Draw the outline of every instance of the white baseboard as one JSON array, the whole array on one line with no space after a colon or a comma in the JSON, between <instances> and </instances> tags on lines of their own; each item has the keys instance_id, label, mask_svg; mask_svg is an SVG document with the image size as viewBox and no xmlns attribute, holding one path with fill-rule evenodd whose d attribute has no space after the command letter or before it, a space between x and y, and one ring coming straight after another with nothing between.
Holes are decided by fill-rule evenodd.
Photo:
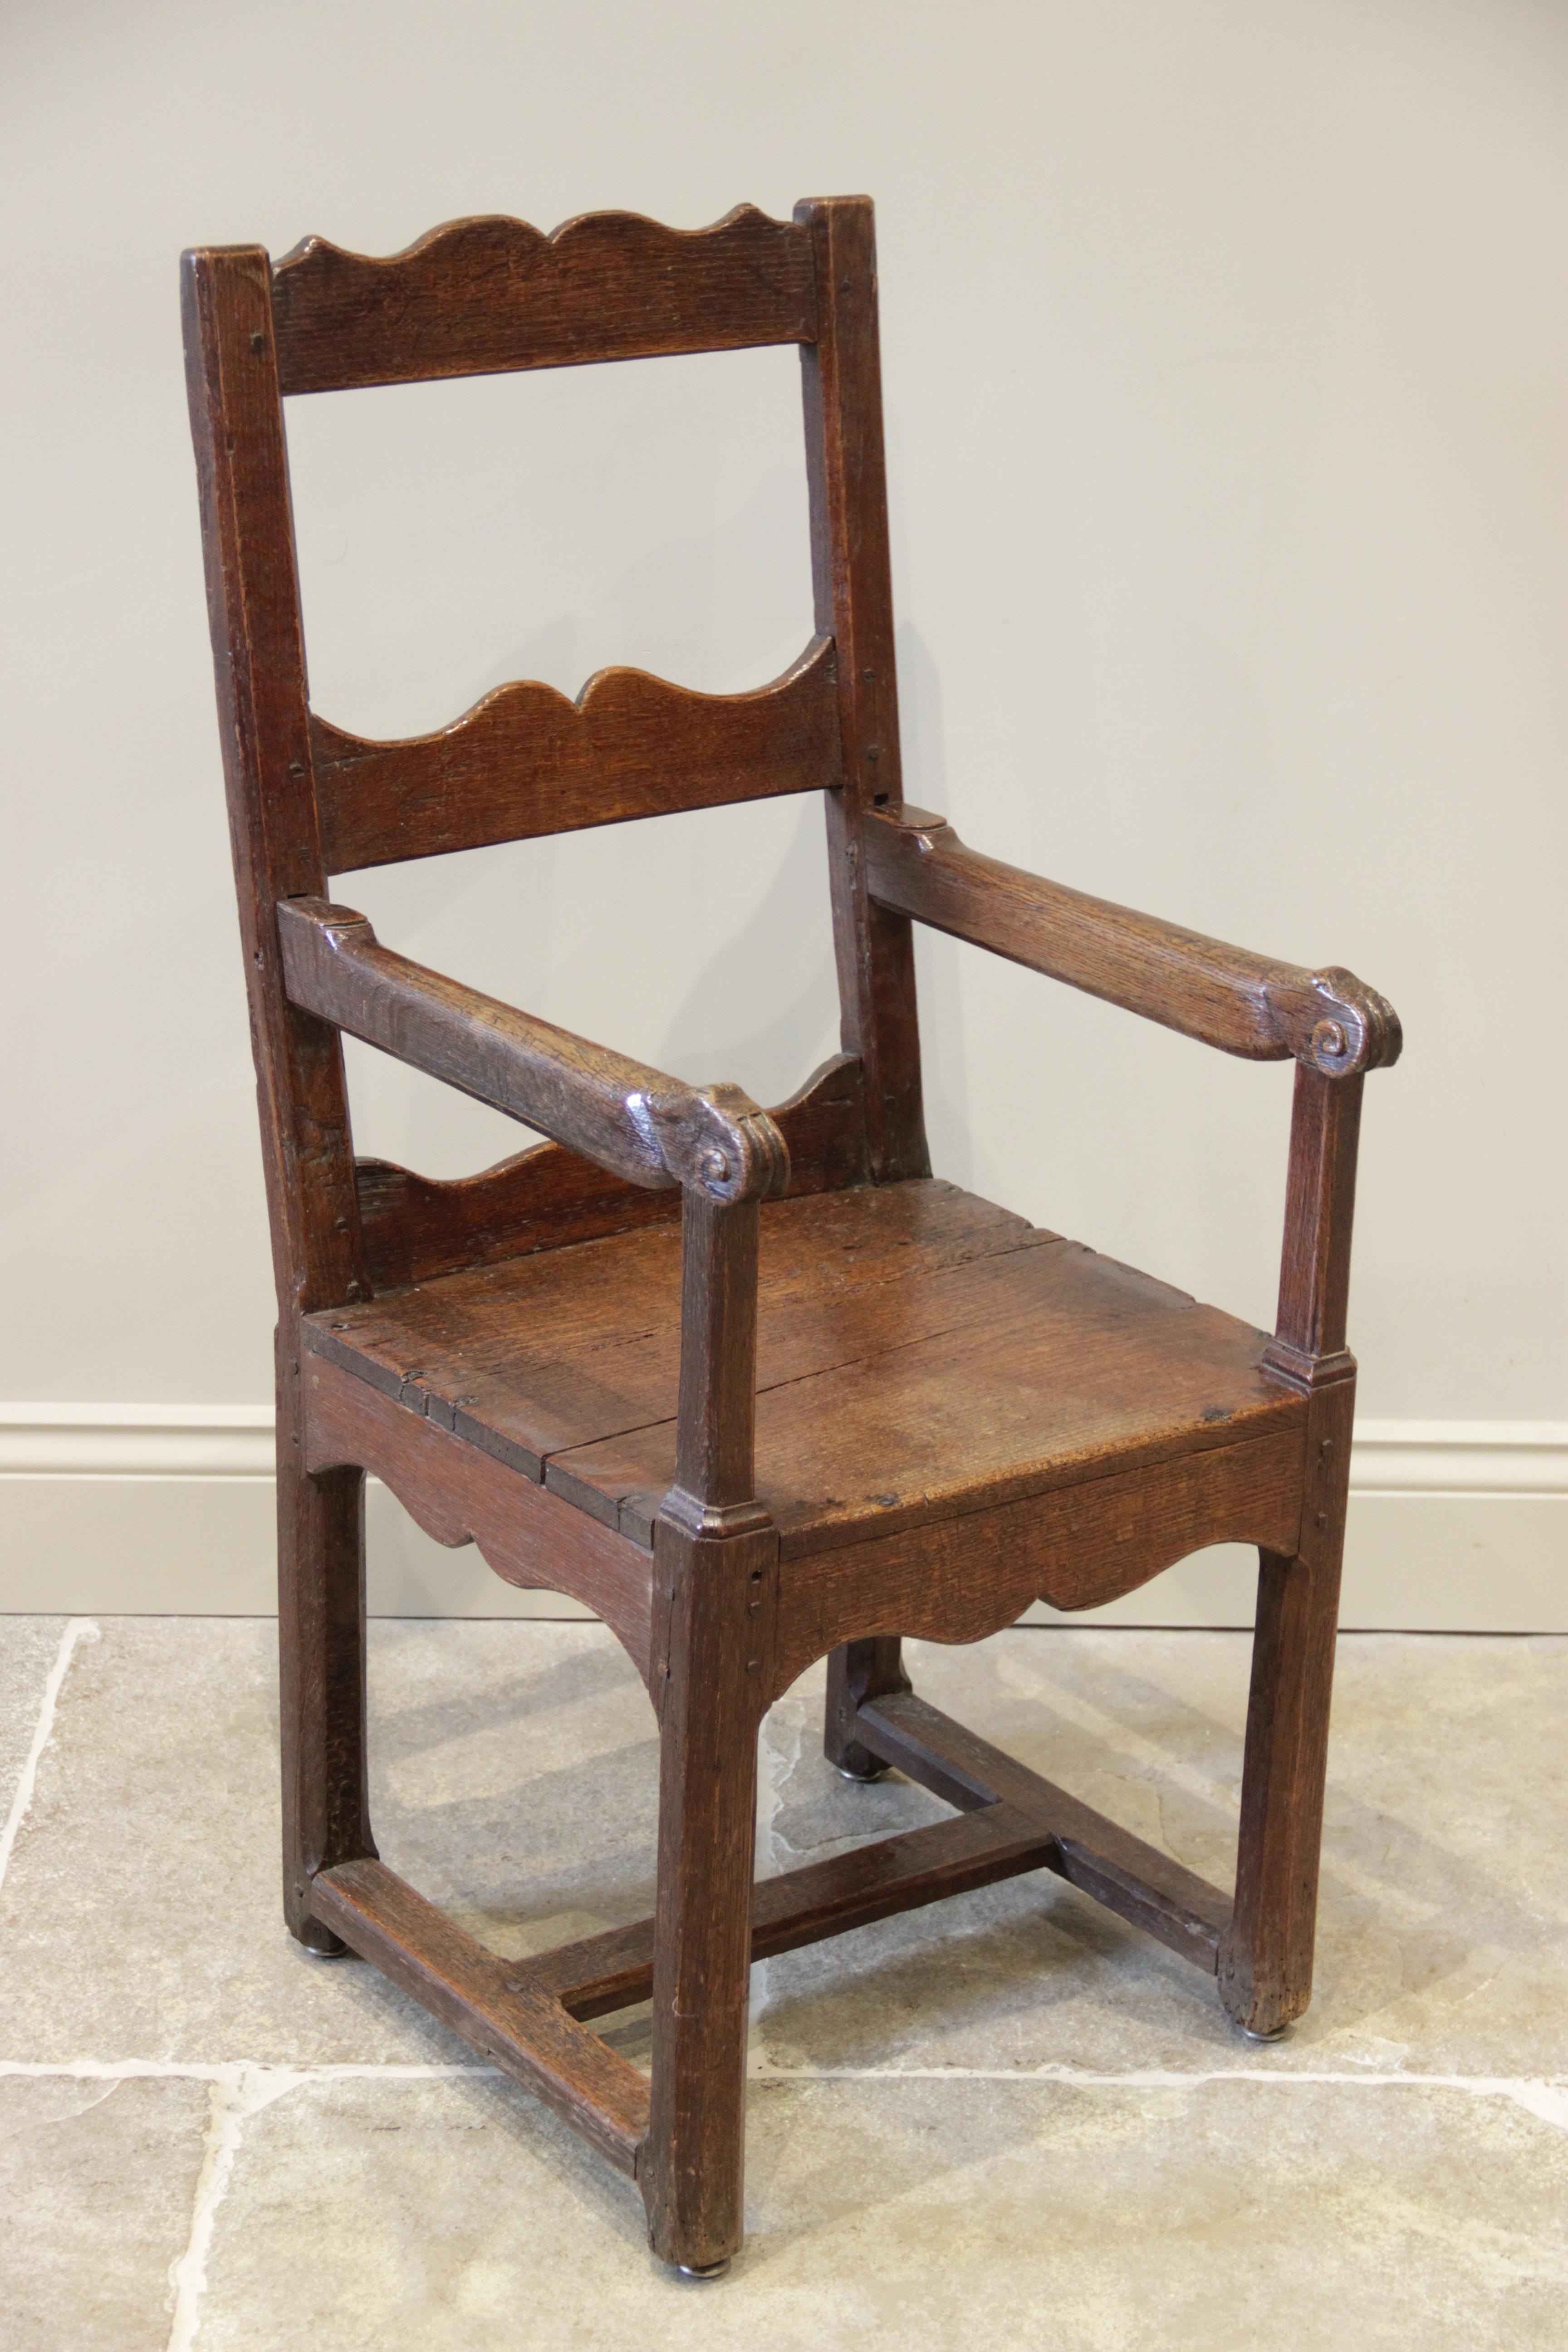
<instances>
[{"instance_id":1,"label":"white baseboard","mask_svg":"<svg viewBox=\"0 0 1568 2352\"><path fill-rule=\"evenodd\" d=\"M0 1611L75 1613L266 1614L273 1608L272 1414L268 1407L0 1404ZM1568 1423L1360 1422L1353 1449L1343 1622L1348 1628L1568 1633ZM379 1616L521 1617L586 1614L563 1596L520 1591L493 1576L472 1547L448 1552L426 1538L384 1487L370 1482L370 1609ZM1041 1605L1029 1614L1040 1622L1222 1626L1251 1623L1257 1557L1237 1546L1197 1553L1124 1601L1068 1619Z\"/></svg>"}]
</instances>

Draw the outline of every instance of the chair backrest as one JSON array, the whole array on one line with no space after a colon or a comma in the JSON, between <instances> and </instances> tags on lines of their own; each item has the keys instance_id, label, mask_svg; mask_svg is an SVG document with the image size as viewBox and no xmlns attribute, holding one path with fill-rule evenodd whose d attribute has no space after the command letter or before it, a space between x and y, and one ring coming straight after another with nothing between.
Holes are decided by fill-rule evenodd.
<instances>
[{"instance_id":1,"label":"chair backrest","mask_svg":"<svg viewBox=\"0 0 1568 2352\"><path fill-rule=\"evenodd\" d=\"M363 1295L369 1288L338 1035L283 996L275 909L280 898L325 895L331 873L655 814L812 789L826 793L844 1047L864 1066L868 1165L881 1181L926 1171L910 924L868 898L862 813L901 799L882 431L873 214L867 197L805 201L785 224L743 205L710 228L685 234L629 214L586 215L548 236L510 218L458 220L390 258L366 258L312 237L275 266L261 247L194 249L183 258L186 355L230 814L250 989L280 1291L294 1310ZM627 669L601 671L575 703L538 682L503 686L453 725L433 735L384 744L348 734L309 709L282 399L325 390L788 342L802 350L816 635L784 677L749 695L704 696Z\"/></svg>"}]
</instances>

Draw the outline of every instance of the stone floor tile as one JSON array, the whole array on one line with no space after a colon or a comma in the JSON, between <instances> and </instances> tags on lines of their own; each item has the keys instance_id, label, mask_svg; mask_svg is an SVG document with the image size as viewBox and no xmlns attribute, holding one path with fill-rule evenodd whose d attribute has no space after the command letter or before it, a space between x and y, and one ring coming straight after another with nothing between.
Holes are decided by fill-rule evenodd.
<instances>
[{"instance_id":1,"label":"stone floor tile","mask_svg":"<svg viewBox=\"0 0 1568 2352\"><path fill-rule=\"evenodd\" d=\"M1314 2005L1285 2042L1260 2049L1239 2039L1221 2013L1212 1982L1046 1872L1030 1875L771 1961L752 2003L762 2059L780 2064L1066 2065L1101 2069L1228 2064L1317 2069L1328 2064L1501 2075L1568 2072L1568 1857L1559 1826L1568 1805L1568 1759L1559 1728L1568 1711L1568 1641L1559 1637L1350 1636L1342 1641L1331 1759ZM1249 1636L1052 1629L1023 1630L966 1651L910 1644L916 1685L937 1705L1225 1888L1233 1881ZM773 1867L785 1867L936 1815L933 1800L905 1783L847 1784L821 1758L819 1676L776 1708L767 1733L774 1801L768 1843Z\"/></svg>"},{"instance_id":2,"label":"stone floor tile","mask_svg":"<svg viewBox=\"0 0 1568 2352\"><path fill-rule=\"evenodd\" d=\"M0 1968L6 1988L4 2055L61 2061L82 2055L229 2062L449 2061L462 2048L368 1967L310 1958L283 1933L279 1901L275 1632L270 1621L103 1619L101 1641L79 1650L59 1697L55 1733L0 1900ZM655 1768L651 1713L637 1676L598 1624L479 1622L372 1626L374 1808L385 1859L504 1950L533 1948L651 1910Z\"/></svg>"},{"instance_id":3,"label":"stone floor tile","mask_svg":"<svg viewBox=\"0 0 1568 2352\"><path fill-rule=\"evenodd\" d=\"M1161 2352L1200 2342L1207 2352L1478 2351L1560 2346L1568 2281L1568 2133L1507 2100L1413 2086L1203 2081L1171 2088L909 2077L752 2084L746 2250L722 2284L676 2281L647 2256L635 2192L600 2169L535 2105L497 2081L314 2081L277 2102L247 2125L208 2255L199 2352L274 2352L279 2343L329 2342L340 2352L460 2345L465 2352L573 2352L610 2346L810 2352L847 2340L872 2352Z\"/></svg>"},{"instance_id":4,"label":"stone floor tile","mask_svg":"<svg viewBox=\"0 0 1568 2352\"><path fill-rule=\"evenodd\" d=\"M48 1676L57 1658L66 1618L0 1614L0 1825L7 1820L37 1727Z\"/></svg>"},{"instance_id":5,"label":"stone floor tile","mask_svg":"<svg viewBox=\"0 0 1568 2352\"><path fill-rule=\"evenodd\" d=\"M186 2249L209 2110L208 2085L190 2079L85 2080L0 2075L0 2338L15 2352L164 2352L172 2318L171 2269Z\"/></svg>"}]
</instances>

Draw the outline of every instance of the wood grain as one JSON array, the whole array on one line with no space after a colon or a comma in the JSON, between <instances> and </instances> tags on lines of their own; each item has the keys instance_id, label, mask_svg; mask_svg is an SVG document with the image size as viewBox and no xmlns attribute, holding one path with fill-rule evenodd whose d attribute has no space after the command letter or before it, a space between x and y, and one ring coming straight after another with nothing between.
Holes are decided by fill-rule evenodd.
<instances>
[{"instance_id":1,"label":"wood grain","mask_svg":"<svg viewBox=\"0 0 1568 2352\"><path fill-rule=\"evenodd\" d=\"M381 947L369 922L353 910L312 898L287 900L278 909L285 982L290 1002L534 1128L613 1172L647 1186L688 1185L717 1202L731 1202L784 1191L788 1183L788 1151L775 1126L739 1087L724 1083L697 1090L629 1058L520 1012Z\"/></svg>"},{"instance_id":2,"label":"wood grain","mask_svg":"<svg viewBox=\"0 0 1568 2352\"><path fill-rule=\"evenodd\" d=\"M983 858L901 798L872 205L852 196L806 201L786 225L748 208L689 235L624 214L584 216L549 236L509 218L458 221L380 260L311 240L274 268L259 247L198 250L184 261L187 358L218 695L277 1272L285 1910L293 1934L321 1951L352 1944L637 2178L659 2256L710 2272L740 2243L749 1961L1015 1871L1047 1866L1218 1977L1226 2011L1250 2032L1274 2032L1309 1999L1354 1374L1345 1322L1362 1076L1400 1052L1393 1008L1348 972L1275 962ZM816 635L791 672L751 696L702 697L628 669L600 673L574 703L533 682L502 688L447 730L396 744L357 739L309 712L281 409L286 394L786 341L801 345ZM439 1542L474 1542L509 1582L565 1591L599 1612L639 1665L660 1724L660 1831L656 1919L523 1963L483 1952L375 1859L365 1769L363 1499L365 1473L379 1475ZM408 963L325 897L327 872L721 802L823 788L845 1055L774 1116L732 1087L689 1087ZM918 919L1244 1057L1299 1061L1278 1324L1273 1337L927 1176L911 940ZM973 1640L1041 1597L1073 1610L1126 1592L1184 1553L1223 1539L1256 1542L1262 1556L1236 1904L919 1701L901 1665L900 1636ZM752 1887L757 1726L769 1699L829 1652L827 1754L861 1778L895 1766L959 1809L960 1819ZM353 1159L339 1033L344 1027L555 1139L456 1185ZM580 2018L652 1993L651 2085L584 2030Z\"/></svg>"},{"instance_id":3,"label":"wood grain","mask_svg":"<svg viewBox=\"0 0 1568 2352\"><path fill-rule=\"evenodd\" d=\"M1307 1482L1298 1545L1262 1549L1244 1763L1235 1915L1220 1957L1220 1995L1231 2017L1251 2034L1270 2038L1306 2011L1311 1992L1321 1832L1355 1389L1352 1374L1316 1387L1311 1393L1307 1447Z\"/></svg>"},{"instance_id":4,"label":"wood grain","mask_svg":"<svg viewBox=\"0 0 1568 2352\"><path fill-rule=\"evenodd\" d=\"M497 1576L516 1587L564 1592L592 1609L614 1632L647 1683L652 1671L652 1565L650 1554L563 1502L487 1451L461 1406L447 1408L410 1380L395 1398L317 1353L307 1357L304 1384L306 1464L316 1474L350 1463L378 1475L430 1537L449 1549L473 1542Z\"/></svg>"},{"instance_id":5,"label":"wood grain","mask_svg":"<svg viewBox=\"0 0 1568 2352\"><path fill-rule=\"evenodd\" d=\"M545 1142L464 1180L431 1180L384 1160L360 1159L356 1170L365 1253L372 1283L378 1293L514 1257L679 1219L681 1195L673 1191L652 1191L616 1176L561 1146ZM783 1137L789 1157L788 1197L840 1190L868 1181L863 1072L856 1058L839 1055L822 1066L792 1097L768 1112Z\"/></svg>"},{"instance_id":6,"label":"wood grain","mask_svg":"<svg viewBox=\"0 0 1568 2352\"><path fill-rule=\"evenodd\" d=\"M683 1195L680 1341L674 1477L660 1507L661 1517L693 1536L714 1537L740 1532L767 1520L755 1497L754 1458L759 1213L755 1201L721 1207L689 1191Z\"/></svg>"},{"instance_id":7,"label":"wood grain","mask_svg":"<svg viewBox=\"0 0 1568 2352\"><path fill-rule=\"evenodd\" d=\"M831 1859L756 1882L751 1899L751 1958L753 1963L1049 1864L1054 1840L1051 1830L1010 1811L999 1821L993 1812L975 1812L879 1840ZM539 1985L582 2020L605 2015L646 2000L651 1990L655 1923L651 1917L543 1955L532 1964Z\"/></svg>"},{"instance_id":8,"label":"wood grain","mask_svg":"<svg viewBox=\"0 0 1568 2352\"><path fill-rule=\"evenodd\" d=\"M863 829L871 807L901 799L901 772L883 427L874 211L869 197L805 200L794 216L812 240L819 297L818 337L801 353L816 628L836 642L843 784L826 802L830 885L844 1048L865 1063L872 1173L878 1182L928 1174L931 1166L925 1134L912 942L909 919L872 903L867 889Z\"/></svg>"},{"instance_id":9,"label":"wood grain","mask_svg":"<svg viewBox=\"0 0 1568 2352\"><path fill-rule=\"evenodd\" d=\"M870 893L876 902L1226 1051L1253 1060L1299 1059L1328 1078L1342 1080L1397 1061L1403 1039L1398 1018L1385 1000L1340 966L1315 971L1266 958L1030 875L969 850L943 819L908 807L877 814L868 824L866 850Z\"/></svg>"},{"instance_id":10,"label":"wood grain","mask_svg":"<svg viewBox=\"0 0 1568 2352\"><path fill-rule=\"evenodd\" d=\"M846 1778L872 1781L884 1774L888 1767L855 1738L855 1721L860 1707L875 1698L909 1693L913 1688L903 1667L900 1637L886 1634L854 1640L833 1650L829 1658L824 1717L824 1751L826 1758Z\"/></svg>"},{"instance_id":11,"label":"wood grain","mask_svg":"<svg viewBox=\"0 0 1568 2352\"><path fill-rule=\"evenodd\" d=\"M652 2084L647 2152L639 2174L655 2254L683 2267L706 2271L728 2260L742 2242L744 2120L758 1732L771 1682L772 1599L777 1563L777 1536L764 1524L718 1539L696 1538L664 1517L656 1537L656 1648L662 1657L658 1857L652 1981Z\"/></svg>"},{"instance_id":12,"label":"wood grain","mask_svg":"<svg viewBox=\"0 0 1568 2352\"><path fill-rule=\"evenodd\" d=\"M1037 1599L1067 1612L1094 1607L1135 1590L1177 1560L1211 1544L1234 1541L1294 1548L1302 1508L1302 1442L1300 1425L1245 1442L1200 1450L906 1527L898 1533L796 1554L786 1538L780 1575L777 1688L783 1692L816 1658L854 1637L897 1633L946 1643L975 1642L1010 1624Z\"/></svg>"},{"instance_id":13,"label":"wood grain","mask_svg":"<svg viewBox=\"0 0 1568 2352\"><path fill-rule=\"evenodd\" d=\"M1304 1066L1296 1076L1276 1334L1265 1359L1269 1370L1306 1389L1342 1377L1355 1367L1345 1348L1356 1171L1363 1094L1361 1080L1335 1087Z\"/></svg>"},{"instance_id":14,"label":"wood grain","mask_svg":"<svg viewBox=\"0 0 1568 2352\"><path fill-rule=\"evenodd\" d=\"M1085 1249L1025 1230L1005 1251L998 1246L928 1275L914 1269L874 1285L810 1287L788 1307L773 1288L769 1255L805 1240L810 1223L792 1234L772 1209L764 1213L756 1433L758 1493L777 1523L786 1559L862 1541L1172 1456L1300 1425L1300 1402L1263 1370L1267 1335ZM674 1469L674 1433L668 1342L645 1328L614 1350L598 1319L588 1381L560 1370L549 1381L555 1429L531 1424L546 1442L548 1484L642 1541ZM563 1444L579 1410L615 1418L615 1434ZM869 1207L895 1190L881 1186L863 1198Z\"/></svg>"},{"instance_id":15,"label":"wood grain","mask_svg":"<svg viewBox=\"0 0 1568 2352\"><path fill-rule=\"evenodd\" d=\"M536 1989L526 1968L489 1951L379 1862L366 1860L337 1867L318 1878L313 1892L320 1916L342 1938L480 2054L548 2105L621 2172L635 2177L647 2128L648 2086L638 2071Z\"/></svg>"},{"instance_id":16,"label":"wood grain","mask_svg":"<svg viewBox=\"0 0 1568 2352\"><path fill-rule=\"evenodd\" d=\"M267 256L259 247L187 252L181 266L187 381L197 471L219 721L263 1131L262 1143L281 1315L368 1294L361 1249L341 1041L333 1028L289 1003L282 988L275 910L278 899L324 890L325 877L311 776L303 648L280 401L270 328Z\"/></svg>"},{"instance_id":17,"label":"wood grain","mask_svg":"<svg viewBox=\"0 0 1568 2352\"><path fill-rule=\"evenodd\" d=\"M935 1822L756 1883L752 1890L752 1962L1036 1868L1048 1868L1152 1933L1198 1968L1212 1974L1232 1906L1221 1891L928 1705L903 1692L868 1704L854 1729L879 1750L884 1769L893 1766L962 1811L961 1818ZM580 2019L602 2016L647 1998L651 1982L655 1922L647 1918L553 1950L528 1963L533 1984Z\"/></svg>"},{"instance_id":18,"label":"wood grain","mask_svg":"<svg viewBox=\"0 0 1568 2352\"><path fill-rule=\"evenodd\" d=\"M681 1255L679 1234L668 1223L571 1247L531 1254L326 1315L308 1325L308 1344L395 1396L417 1367L420 1387L435 1397L467 1400L473 1427L501 1458L538 1480L551 1453L647 1420L675 1419L680 1343ZM1049 1241L1022 1221L947 1184L928 1179L917 1186L825 1193L765 1206L761 1236L762 1387L829 1361L840 1360L836 1339L820 1332L822 1318L847 1322L851 1354L885 1325L879 1296L890 1285L916 1294L903 1312L930 1314L940 1329L946 1308L921 1308L918 1295L928 1276Z\"/></svg>"},{"instance_id":19,"label":"wood grain","mask_svg":"<svg viewBox=\"0 0 1568 2352\"><path fill-rule=\"evenodd\" d=\"M904 1773L960 1805L994 1807L992 1818L1030 1819L1051 1832L1055 1851L1046 1864L1206 1972L1214 1972L1233 1906L1223 1892L911 1694L896 1694L867 1703L856 1724L860 1738Z\"/></svg>"},{"instance_id":20,"label":"wood grain","mask_svg":"<svg viewBox=\"0 0 1568 2352\"><path fill-rule=\"evenodd\" d=\"M335 875L393 862L721 804L834 787L841 773L834 647L819 636L778 680L754 692L721 696L695 692L633 668L605 668L589 680L575 701L538 681L500 686L443 730L399 740L379 741L351 735L312 712L310 729L327 870Z\"/></svg>"},{"instance_id":21,"label":"wood grain","mask_svg":"<svg viewBox=\"0 0 1568 2352\"><path fill-rule=\"evenodd\" d=\"M815 333L815 284L810 241L799 229L742 205L706 229L684 233L632 213L581 215L547 236L525 222L503 216L474 216L445 223L397 255L372 258L310 236L276 265L271 288L282 390L289 394L805 341Z\"/></svg>"}]
</instances>

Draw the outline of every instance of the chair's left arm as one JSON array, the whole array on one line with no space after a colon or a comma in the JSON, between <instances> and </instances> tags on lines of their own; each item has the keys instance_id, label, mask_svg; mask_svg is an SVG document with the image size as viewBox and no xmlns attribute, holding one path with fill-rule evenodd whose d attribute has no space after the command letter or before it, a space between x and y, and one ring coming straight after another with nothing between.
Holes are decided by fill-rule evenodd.
<instances>
[{"instance_id":1,"label":"chair's left arm","mask_svg":"<svg viewBox=\"0 0 1568 2352\"><path fill-rule=\"evenodd\" d=\"M1396 1061L1402 1043L1398 1017L1384 999L1342 967L1313 971L1243 950L1001 864L967 847L942 817L905 807L867 825L868 888L878 902L1231 1054L1258 1061L1293 1057L1333 1079L1343 1079Z\"/></svg>"},{"instance_id":2,"label":"chair's left arm","mask_svg":"<svg viewBox=\"0 0 1568 2352\"><path fill-rule=\"evenodd\" d=\"M683 1196L682 1320L676 1480L663 1514L694 1536L729 1535L768 1523L754 1498L755 1364L760 1199L787 1186L788 1148L772 1118L734 1085L693 1088L621 1055L513 1009L382 947L364 917L315 898L281 900L277 914L286 992L291 1003L534 1127L634 1183L657 1189L679 1183Z\"/></svg>"},{"instance_id":3,"label":"chair's left arm","mask_svg":"<svg viewBox=\"0 0 1568 2352\"><path fill-rule=\"evenodd\" d=\"M1313 971L1258 955L1027 874L968 849L943 819L908 807L878 814L866 828L868 886L873 900L1231 1054L1256 1060L1298 1060L1279 1315L1270 1368L1302 1385L1313 1386L1349 1369L1344 1329L1362 1077L1397 1060L1403 1041L1398 1017L1387 1001L1342 967Z\"/></svg>"}]
</instances>

